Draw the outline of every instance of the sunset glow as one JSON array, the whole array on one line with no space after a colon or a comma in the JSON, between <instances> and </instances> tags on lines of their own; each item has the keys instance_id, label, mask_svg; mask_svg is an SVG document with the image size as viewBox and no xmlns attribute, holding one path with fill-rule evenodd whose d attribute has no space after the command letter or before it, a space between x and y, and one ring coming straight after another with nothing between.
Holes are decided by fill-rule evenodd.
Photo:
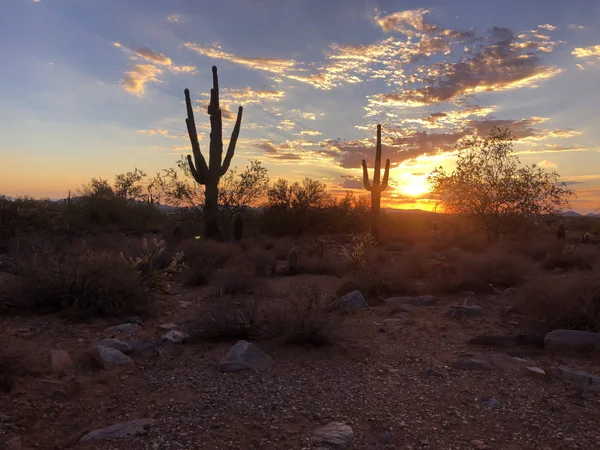
<instances>
[{"instance_id":1,"label":"sunset glow","mask_svg":"<svg viewBox=\"0 0 600 450\"><path fill-rule=\"evenodd\" d=\"M0 27L1 57L10 62L0 75L0 194L61 198L93 177L109 178L137 167L152 175L191 151L185 124L184 87L191 90L201 148L207 148L210 125L206 111L209 98L212 64L219 67L223 117L228 137L239 105L244 105L244 118L233 166L244 167L252 158L262 160L272 180L281 177L294 181L307 176L324 181L335 196L350 190L363 195L361 159L373 170L375 125L383 124L383 159L391 159L390 189L383 193L382 203L397 208L431 208L426 175L440 165L452 169L456 143L470 135L486 135L493 126L512 129L521 162L555 169L577 193L572 209L586 213L599 206L600 178L591 168L600 166L600 133L595 116L600 97L596 84L600 71L600 3L586 0L577 9L557 0L541 3L510 0L501 4L433 1L429 4L401 4L389 0L365 1L296 2L229 0L216 4L151 0L144 2L53 0L22 0L3 5L4 16L15 18Z\"/></svg>"}]
</instances>

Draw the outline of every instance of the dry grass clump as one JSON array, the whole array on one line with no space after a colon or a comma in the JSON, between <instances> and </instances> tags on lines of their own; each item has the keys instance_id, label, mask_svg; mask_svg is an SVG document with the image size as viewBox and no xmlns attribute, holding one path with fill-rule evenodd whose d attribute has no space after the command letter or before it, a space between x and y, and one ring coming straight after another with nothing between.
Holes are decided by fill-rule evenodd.
<instances>
[{"instance_id":1,"label":"dry grass clump","mask_svg":"<svg viewBox=\"0 0 600 450\"><path fill-rule=\"evenodd\" d=\"M106 252L94 252L84 247L78 248L72 247L67 252L57 253L35 253L20 262L19 278L11 287L12 291L8 295L19 308L26 311L46 313L61 312L81 318L127 314L143 314L150 308L150 295L141 283L139 275L117 254Z\"/></svg>"},{"instance_id":2,"label":"dry grass clump","mask_svg":"<svg viewBox=\"0 0 600 450\"><path fill-rule=\"evenodd\" d=\"M560 328L596 331L600 331L600 273L596 271L587 271L583 272L572 272L560 275L544 275L533 280L519 292L515 300L517 309L531 320L544 322L549 330Z\"/></svg>"},{"instance_id":3,"label":"dry grass clump","mask_svg":"<svg viewBox=\"0 0 600 450\"><path fill-rule=\"evenodd\" d=\"M184 252L184 261L188 268L183 274L183 280L185 284L193 286L201 286L209 284L215 272L225 266L228 261L240 252L240 248L232 243L226 243L203 239L189 239L181 243L179 249Z\"/></svg>"},{"instance_id":4,"label":"dry grass clump","mask_svg":"<svg viewBox=\"0 0 600 450\"><path fill-rule=\"evenodd\" d=\"M564 270L588 270L594 267L600 254L597 248L589 246L554 246L546 255L542 262L542 267L547 270L553 270L557 269Z\"/></svg>"},{"instance_id":5,"label":"dry grass clump","mask_svg":"<svg viewBox=\"0 0 600 450\"><path fill-rule=\"evenodd\" d=\"M257 295L268 295L268 288L264 279L257 276L255 267L247 265L241 266L227 267L219 270L215 275L215 285L218 289L218 295L242 296Z\"/></svg>"}]
</instances>

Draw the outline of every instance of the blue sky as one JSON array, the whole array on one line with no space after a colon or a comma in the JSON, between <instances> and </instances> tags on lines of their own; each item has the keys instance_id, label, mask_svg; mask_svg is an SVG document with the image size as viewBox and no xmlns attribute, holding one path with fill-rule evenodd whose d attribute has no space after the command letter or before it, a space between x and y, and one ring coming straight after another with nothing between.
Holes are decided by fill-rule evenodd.
<instances>
[{"instance_id":1,"label":"blue sky","mask_svg":"<svg viewBox=\"0 0 600 450\"><path fill-rule=\"evenodd\" d=\"M391 187L385 198L389 206L428 208L425 174L437 166L452 167L456 141L471 134L485 135L492 125L508 126L518 139L515 146L522 161L557 170L578 194L572 206L582 212L594 211L600 187L600 150L596 111L600 100L597 81L600 70L600 1L440 1L435 2L344 0L222 0L218 2L183 0L5 0L0 7L0 102L0 194L60 197L93 177L109 178L137 167L153 175L190 151L184 121L183 88L190 88L197 107L196 120L201 136L209 129L204 107L211 84L211 65L218 65L224 109L235 112L239 104L245 106L240 143L233 164L243 168L249 159L260 158L272 176L294 180L307 175L325 181L334 192L360 188L360 160L365 156L372 167L375 124L383 123L384 157L392 158ZM234 124L225 120L226 137ZM207 148L206 136L200 146Z\"/></svg>"}]
</instances>

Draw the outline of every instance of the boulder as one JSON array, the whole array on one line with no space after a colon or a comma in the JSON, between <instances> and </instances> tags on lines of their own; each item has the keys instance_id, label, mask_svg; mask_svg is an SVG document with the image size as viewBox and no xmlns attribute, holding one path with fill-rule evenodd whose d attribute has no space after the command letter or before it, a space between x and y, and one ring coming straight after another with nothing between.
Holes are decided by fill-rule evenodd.
<instances>
[{"instance_id":1,"label":"boulder","mask_svg":"<svg viewBox=\"0 0 600 450\"><path fill-rule=\"evenodd\" d=\"M570 368L566 366L560 366L550 370L550 373L556 377L582 390L589 390L597 392L600 392L600 377L586 372Z\"/></svg>"},{"instance_id":2,"label":"boulder","mask_svg":"<svg viewBox=\"0 0 600 450\"><path fill-rule=\"evenodd\" d=\"M135 340L128 340L124 342L132 349L128 352L131 356L136 357L149 358L158 355L158 349L163 342L162 338L160 338L156 341L151 343Z\"/></svg>"},{"instance_id":3,"label":"boulder","mask_svg":"<svg viewBox=\"0 0 600 450\"><path fill-rule=\"evenodd\" d=\"M336 295L340 296L340 297L354 291L359 290L360 287L354 282L352 281L347 281L340 286L336 292Z\"/></svg>"},{"instance_id":4,"label":"boulder","mask_svg":"<svg viewBox=\"0 0 600 450\"><path fill-rule=\"evenodd\" d=\"M57 373L62 373L71 368L73 364L72 360L70 356L66 351L62 350L51 350L48 357L48 364L52 372Z\"/></svg>"},{"instance_id":5,"label":"boulder","mask_svg":"<svg viewBox=\"0 0 600 450\"><path fill-rule=\"evenodd\" d=\"M314 433L314 437L317 442L339 447L345 447L349 445L353 438L353 430L351 426L341 422L331 422L316 429Z\"/></svg>"},{"instance_id":6,"label":"boulder","mask_svg":"<svg viewBox=\"0 0 600 450\"><path fill-rule=\"evenodd\" d=\"M454 306L445 312L444 317L451 319L461 319L477 317L485 316L489 312L482 307L478 305L470 305L468 306Z\"/></svg>"},{"instance_id":7,"label":"boulder","mask_svg":"<svg viewBox=\"0 0 600 450\"><path fill-rule=\"evenodd\" d=\"M412 297L408 296L402 297L396 297L388 298L384 300L385 304L391 309L396 310L394 309L402 308L406 306L430 306L436 303L437 299L433 296L429 295L420 296Z\"/></svg>"},{"instance_id":8,"label":"boulder","mask_svg":"<svg viewBox=\"0 0 600 450\"><path fill-rule=\"evenodd\" d=\"M547 349L556 350L592 351L600 351L600 333L576 330L558 329L547 334L544 339L544 344Z\"/></svg>"},{"instance_id":9,"label":"boulder","mask_svg":"<svg viewBox=\"0 0 600 450\"><path fill-rule=\"evenodd\" d=\"M172 323L164 323L166 324L162 324L158 325L159 328L165 330L170 330L178 328L178 327L176 324Z\"/></svg>"},{"instance_id":10,"label":"boulder","mask_svg":"<svg viewBox=\"0 0 600 450\"><path fill-rule=\"evenodd\" d=\"M102 340L95 343L94 346L98 345L115 349L125 353L132 351L132 347L127 343L117 339L112 338L108 338Z\"/></svg>"},{"instance_id":11,"label":"boulder","mask_svg":"<svg viewBox=\"0 0 600 450\"><path fill-rule=\"evenodd\" d=\"M235 372L245 370L258 370L265 369L274 364L274 360L255 345L244 340L238 341L220 361L219 366L220 370L224 372Z\"/></svg>"},{"instance_id":12,"label":"boulder","mask_svg":"<svg viewBox=\"0 0 600 450\"><path fill-rule=\"evenodd\" d=\"M351 308L358 308L367 307L368 303L360 291L354 290L340 298L339 302L342 307Z\"/></svg>"},{"instance_id":13,"label":"boulder","mask_svg":"<svg viewBox=\"0 0 600 450\"><path fill-rule=\"evenodd\" d=\"M88 442L100 441L104 439L125 438L123 437L141 435L147 433L149 428L156 422L154 419L138 419L134 420L115 424L101 429L95 430L83 436L80 441L83 443Z\"/></svg>"},{"instance_id":14,"label":"boulder","mask_svg":"<svg viewBox=\"0 0 600 450\"><path fill-rule=\"evenodd\" d=\"M100 345L96 345L87 352L101 368L107 369L130 366L134 363L132 359L117 349Z\"/></svg>"}]
</instances>

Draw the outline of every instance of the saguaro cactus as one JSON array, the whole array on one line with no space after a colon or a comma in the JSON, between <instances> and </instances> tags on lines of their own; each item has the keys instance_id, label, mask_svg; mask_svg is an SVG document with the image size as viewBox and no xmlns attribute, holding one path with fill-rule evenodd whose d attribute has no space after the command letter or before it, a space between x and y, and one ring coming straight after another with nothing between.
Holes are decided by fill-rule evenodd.
<instances>
[{"instance_id":1,"label":"saguaro cactus","mask_svg":"<svg viewBox=\"0 0 600 450\"><path fill-rule=\"evenodd\" d=\"M379 229L380 207L381 193L387 188L388 184L390 161L389 159L386 160L386 164L382 181L380 180L381 158L381 125L377 124L377 138L375 164L373 179L372 183L369 182L369 178L366 160L362 160L363 178L364 186L366 190L371 192L371 232L375 240L379 240Z\"/></svg>"},{"instance_id":2,"label":"saguaro cactus","mask_svg":"<svg viewBox=\"0 0 600 450\"><path fill-rule=\"evenodd\" d=\"M190 98L189 89L184 89L187 112L186 124L191 143L194 161L191 154L187 156L188 161L191 172L196 182L205 186L205 202L203 211L204 217L204 233L206 238L221 240L222 236L218 223L218 184L221 176L225 174L229 167L235 151L236 144L240 130L243 108L239 107L236 121L224 160L222 158L223 148L222 115L219 103L219 89L217 71L217 66L212 66L213 84L208 110L211 125L209 155L209 163L207 163L200 149L192 105Z\"/></svg>"}]
</instances>

